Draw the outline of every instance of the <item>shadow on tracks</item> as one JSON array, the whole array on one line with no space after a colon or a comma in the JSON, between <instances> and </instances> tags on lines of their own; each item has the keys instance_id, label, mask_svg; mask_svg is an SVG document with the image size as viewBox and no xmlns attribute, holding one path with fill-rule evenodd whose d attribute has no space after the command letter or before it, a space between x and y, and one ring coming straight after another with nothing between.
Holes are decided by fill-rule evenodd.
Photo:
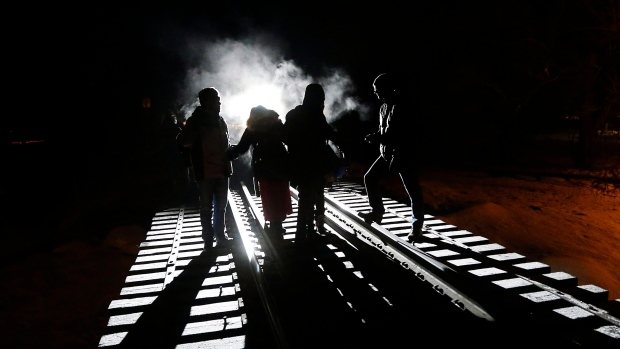
<instances>
[{"instance_id":1,"label":"shadow on tracks","mask_svg":"<svg viewBox=\"0 0 620 349\"><path fill-rule=\"evenodd\" d=\"M146 308L137 322L133 324L131 330L117 348L173 348L179 343L183 342L181 339L186 325L197 320L197 316L192 316L192 307L201 304L196 299L199 292L202 288L202 283L208 276L212 267L216 266L217 253L207 253L203 251L198 257L194 258L190 262L178 276L159 293L156 300Z\"/></svg>"}]
</instances>

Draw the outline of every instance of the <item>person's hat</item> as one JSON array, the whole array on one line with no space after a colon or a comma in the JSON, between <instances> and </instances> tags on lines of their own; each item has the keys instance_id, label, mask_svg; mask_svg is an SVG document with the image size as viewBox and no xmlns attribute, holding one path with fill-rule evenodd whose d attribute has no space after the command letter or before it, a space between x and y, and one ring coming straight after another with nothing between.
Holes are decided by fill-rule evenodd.
<instances>
[{"instance_id":1,"label":"person's hat","mask_svg":"<svg viewBox=\"0 0 620 349\"><path fill-rule=\"evenodd\" d=\"M397 83L393 75L388 73L383 73L378 75L375 79L373 83L374 86L378 88L391 89L396 88Z\"/></svg>"},{"instance_id":2,"label":"person's hat","mask_svg":"<svg viewBox=\"0 0 620 349\"><path fill-rule=\"evenodd\" d=\"M325 99L325 93L321 85L317 83L310 83L306 88L304 97L303 104L322 104Z\"/></svg>"}]
</instances>

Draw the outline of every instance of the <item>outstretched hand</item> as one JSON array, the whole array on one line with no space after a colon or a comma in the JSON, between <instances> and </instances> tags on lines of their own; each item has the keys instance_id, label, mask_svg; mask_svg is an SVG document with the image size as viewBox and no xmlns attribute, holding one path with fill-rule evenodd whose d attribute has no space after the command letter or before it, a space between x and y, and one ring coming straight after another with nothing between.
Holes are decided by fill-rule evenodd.
<instances>
[{"instance_id":1,"label":"outstretched hand","mask_svg":"<svg viewBox=\"0 0 620 349\"><path fill-rule=\"evenodd\" d=\"M375 143L378 141L379 135L378 133L371 133L373 134L369 134L363 139L368 143Z\"/></svg>"},{"instance_id":2,"label":"outstretched hand","mask_svg":"<svg viewBox=\"0 0 620 349\"><path fill-rule=\"evenodd\" d=\"M231 145L226 151L226 155L228 159L229 160L231 161L236 159L239 155L236 148L236 145Z\"/></svg>"}]
</instances>

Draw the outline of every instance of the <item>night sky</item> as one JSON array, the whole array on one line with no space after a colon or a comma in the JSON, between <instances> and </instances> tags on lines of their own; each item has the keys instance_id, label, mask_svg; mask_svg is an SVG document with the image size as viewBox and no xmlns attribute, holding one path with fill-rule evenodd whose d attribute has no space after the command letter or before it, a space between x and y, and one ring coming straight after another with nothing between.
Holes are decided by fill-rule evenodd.
<instances>
[{"instance_id":1,"label":"night sky","mask_svg":"<svg viewBox=\"0 0 620 349\"><path fill-rule=\"evenodd\" d=\"M158 110L171 109L186 117L196 106L198 90L214 85L222 94L222 114L231 126L243 126L251 107L261 103L282 115L301 102L304 88L310 82L321 82L327 93L325 113L329 121L346 134L356 152L372 162L378 150L362 141L365 134L376 130L378 102L372 92L372 82L377 75L390 70L411 83L411 97L427 125L424 153L429 161L451 164L474 156L483 163L487 161L510 161L511 149L517 149L525 136L565 126L563 116L591 114L594 123L603 111L620 115L609 85L619 76L618 0L432 1L380 1L341 5L331 2L287 2L281 4L207 1L190 5L180 2L164 6L142 1L135 4L104 2L76 4L19 4L9 14L13 23L5 30L7 109L2 135L2 154L8 162L2 193L6 231L24 230L28 232L5 236L36 236L38 244L58 235L72 207L111 205L113 211L91 208L90 226L105 234L112 225L132 222L147 210L146 220L158 199L144 199L157 193L153 180L167 169L157 150ZM150 97L151 108L143 109L142 100ZM25 140L43 141L24 146Z\"/></svg>"},{"instance_id":2,"label":"night sky","mask_svg":"<svg viewBox=\"0 0 620 349\"><path fill-rule=\"evenodd\" d=\"M618 71L618 25L618 3L614 1L426 1L402 2L382 1L343 5L332 2L208 2L188 4L157 5L144 1L130 4L103 2L85 5L41 5L33 13L22 12L32 30L13 37L16 66L28 71L28 80L18 76L19 112L8 121L12 136L46 138L70 148L93 146L103 149L136 138L144 123L143 97L149 97L153 108L177 108L187 115L195 105L197 91L210 85L221 89L224 115L233 124L243 124L252 104L239 103L244 89L269 80L284 91L276 110L282 115L301 100L300 92L308 82L319 81L334 94L326 111L331 122L353 109L365 123L376 121L377 102L372 92L372 81L380 72L393 71L412 83L413 99L438 135L459 143L465 133L468 139L499 138L510 132L532 132L552 128L564 115L572 115L583 109L583 97L591 86L584 83L590 56L605 72ZM595 93L591 101L598 103L606 97Z\"/></svg>"}]
</instances>

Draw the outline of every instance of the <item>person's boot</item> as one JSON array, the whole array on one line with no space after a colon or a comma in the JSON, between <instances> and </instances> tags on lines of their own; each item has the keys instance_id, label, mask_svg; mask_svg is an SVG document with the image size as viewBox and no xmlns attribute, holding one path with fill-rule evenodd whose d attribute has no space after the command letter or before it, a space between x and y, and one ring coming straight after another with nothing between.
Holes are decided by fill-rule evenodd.
<instances>
[{"instance_id":1,"label":"person's boot","mask_svg":"<svg viewBox=\"0 0 620 349\"><path fill-rule=\"evenodd\" d=\"M407 236L407 240L410 242L417 242L423 239L424 237L423 233L422 228L416 227L415 226Z\"/></svg>"},{"instance_id":2,"label":"person's boot","mask_svg":"<svg viewBox=\"0 0 620 349\"><path fill-rule=\"evenodd\" d=\"M306 243L306 241L308 233L308 229L307 225L298 221L295 234L295 243L297 246L301 246Z\"/></svg>"},{"instance_id":3,"label":"person's boot","mask_svg":"<svg viewBox=\"0 0 620 349\"><path fill-rule=\"evenodd\" d=\"M282 222L274 221L270 221L270 228L274 231L278 231L282 229Z\"/></svg>"},{"instance_id":4,"label":"person's boot","mask_svg":"<svg viewBox=\"0 0 620 349\"><path fill-rule=\"evenodd\" d=\"M359 213L359 215L366 223L370 224L373 222L380 224L382 220L383 214L383 212L369 211L367 212L363 212Z\"/></svg>"},{"instance_id":5,"label":"person's boot","mask_svg":"<svg viewBox=\"0 0 620 349\"><path fill-rule=\"evenodd\" d=\"M202 230L202 236L204 243L204 250L208 251L213 250L214 244L213 246L214 238L214 233L212 228L210 227L204 227L203 225Z\"/></svg>"},{"instance_id":6,"label":"person's boot","mask_svg":"<svg viewBox=\"0 0 620 349\"><path fill-rule=\"evenodd\" d=\"M285 233L285 229L282 226L282 222L274 221L270 222L269 233L270 236L276 241L282 241L283 239L283 234Z\"/></svg>"}]
</instances>

